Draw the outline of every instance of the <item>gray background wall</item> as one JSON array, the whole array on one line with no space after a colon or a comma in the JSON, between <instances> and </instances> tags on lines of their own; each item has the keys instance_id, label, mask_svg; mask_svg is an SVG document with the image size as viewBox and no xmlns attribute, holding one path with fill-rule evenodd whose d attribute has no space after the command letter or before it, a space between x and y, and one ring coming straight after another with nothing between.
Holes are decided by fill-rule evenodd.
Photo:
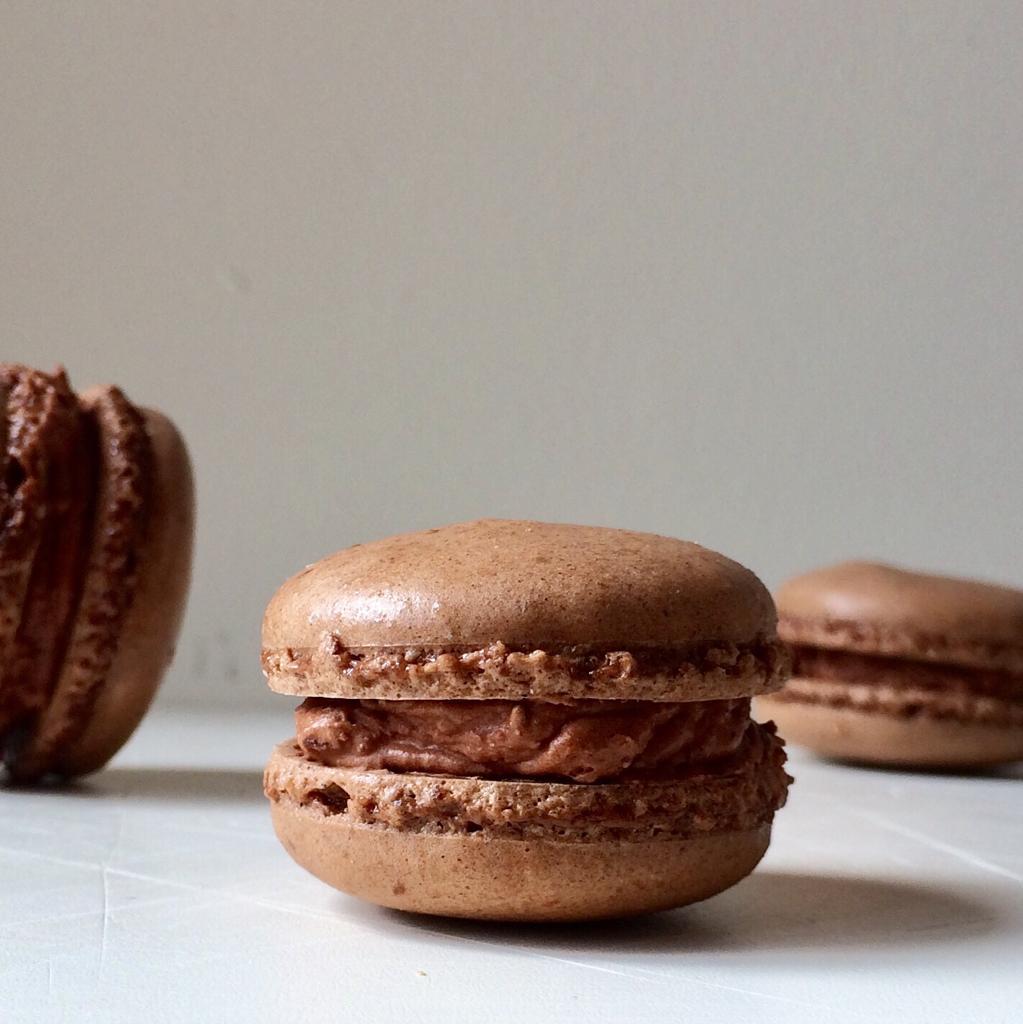
<instances>
[{"instance_id":1,"label":"gray background wall","mask_svg":"<svg viewBox=\"0 0 1023 1024\"><path fill-rule=\"evenodd\" d=\"M276 3L6 3L0 6L0 292L3 358L68 366L78 384L115 380L136 400L165 407L188 433L198 474L201 514L194 592L179 655L162 699L269 703L257 665L261 609L281 578L329 551L363 539L485 514L621 525L695 538L751 565L770 583L819 562L860 554L1022 584L1020 435L1023 431L1023 10L1018 3Z\"/></svg>"}]
</instances>

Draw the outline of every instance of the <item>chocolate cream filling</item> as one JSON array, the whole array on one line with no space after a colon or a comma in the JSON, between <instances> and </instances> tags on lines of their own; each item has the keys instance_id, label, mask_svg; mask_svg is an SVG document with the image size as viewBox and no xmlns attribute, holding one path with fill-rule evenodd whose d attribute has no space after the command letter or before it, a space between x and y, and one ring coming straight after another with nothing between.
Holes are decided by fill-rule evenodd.
<instances>
[{"instance_id":1,"label":"chocolate cream filling","mask_svg":"<svg viewBox=\"0 0 1023 1024\"><path fill-rule=\"evenodd\" d=\"M782 691L771 696L772 700L883 714L906 718L921 716L1015 728L1023 725L1023 675L996 669L979 669L939 662L933 663L888 656L877 656L799 646L794 650L794 675Z\"/></svg>"},{"instance_id":2,"label":"chocolate cream filling","mask_svg":"<svg viewBox=\"0 0 1023 1024\"><path fill-rule=\"evenodd\" d=\"M39 540L32 562L18 630L0 673L0 689L3 693L0 732L15 731L44 708L60 670L82 586L89 545L88 538L97 485L98 441L95 425L80 409L63 376L56 379L54 386L58 398L47 442L48 463L43 481L31 480L20 468L17 451L5 451L5 504L16 505L19 490L35 486L39 493L33 495L42 510ZM17 436L21 409L9 406L8 436Z\"/></svg>"},{"instance_id":3,"label":"chocolate cream filling","mask_svg":"<svg viewBox=\"0 0 1023 1024\"><path fill-rule=\"evenodd\" d=\"M683 774L655 778L613 780L601 785L564 785L561 779L503 778L496 785L474 777L363 772L357 769L329 768L314 763L292 744L282 744L268 766L263 784L267 795L274 802L292 803L327 816L344 816L354 824L433 834L471 835L485 829L487 835L517 839L570 839L577 841L675 839L754 829L770 823L776 810L784 805L791 778L784 772L785 752L772 723L748 729L735 754L723 760L690 765Z\"/></svg>"},{"instance_id":4,"label":"chocolate cream filling","mask_svg":"<svg viewBox=\"0 0 1023 1024\"><path fill-rule=\"evenodd\" d=\"M793 676L804 679L857 684L873 684L899 689L933 691L942 694L989 697L1009 701L1023 701L1023 675L1002 670L984 669L939 662L927 662L896 657L870 655L798 645L793 648Z\"/></svg>"},{"instance_id":5,"label":"chocolate cream filling","mask_svg":"<svg viewBox=\"0 0 1023 1024\"><path fill-rule=\"evenodd\" d=\"M25 729L7 738L5 753L8 770L23 782L59 768L60 751L69 747L87 728L94 706L115 657L125 619L133 602L137 580L139 548L147 528L146 501L151 473L151 449L143 415L115 388L106 388L98 397L79 402L77 406L94 463L72 448L54 459L54 471L81 472L89 513L83 514L85 505L75 509L78 543L73 546L75 574L67 579L62 592L52 595L54 604L65 608L64 618L49 621L50 653L46 661L49 674L46 703ZM62 546L73 532L66 512L57 519Z\"/></svg>"},{"instance_id":6,"label":"chocolate cream filling","mask_svg":"<svg viewBox=\"0 0 1023 1024\"><path fill-rule=\"evenodd\" d=\"M749 719L749 698L691 702L583 700L565 702L493 700L365 700L310 698L296 709L296 741L307 758L326 766L465 776L565 779L585 783L642 778L663 778L689 774L702 765L721 767L741 756L740 748L751 732L765 729Z\"/></svg>"}]
</instances>

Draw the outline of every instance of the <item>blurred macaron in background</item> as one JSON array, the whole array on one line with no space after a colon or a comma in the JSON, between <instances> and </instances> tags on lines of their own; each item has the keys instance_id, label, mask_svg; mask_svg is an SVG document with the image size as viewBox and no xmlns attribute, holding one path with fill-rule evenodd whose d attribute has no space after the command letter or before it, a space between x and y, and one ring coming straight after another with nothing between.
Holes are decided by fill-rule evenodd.
<instances>
[{"instance_id":1,"label":"blurred macaron in background","mask_svg":"<svg viewBox=\"0 0 1023 1024\"><path fill-rule=\"evenodd\" d=\"M796 576L778 590L779 632L793 651L793 677L782 691L759 699L760 711L776 720L787 737L825 756L878 765L960 768L1023 760L1023 591L971 580L921 573L869 562L847 562Z\"/></svg>"},{"instance_id":2,"label":"blurred macaron in background","mask_svg":"<svg viewBox=\"0 0 1023 1024\"><path fill-rule=\"evenodd\" d=\"M137 407L116 386L97 387L81 394L74 393L63 370L47 373L19 365L0 365L0 430L2 469L0 476L0 746L7 772L21 783L47 776L77 776L100 769L127 740L146 711L172 656L187 594L191 563L194 505L191 471L185 446L173 423L158 411Z\"/></svg>"}]
</instances>

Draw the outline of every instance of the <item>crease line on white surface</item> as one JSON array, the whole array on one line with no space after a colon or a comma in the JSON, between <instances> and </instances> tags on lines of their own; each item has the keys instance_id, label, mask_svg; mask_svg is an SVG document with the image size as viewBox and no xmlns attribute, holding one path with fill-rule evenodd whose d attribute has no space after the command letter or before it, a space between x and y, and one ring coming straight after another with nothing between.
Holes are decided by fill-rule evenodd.
<instances>
[{"instance_id":1,"label":"crease line on white surface","mask_svg":"<svg viewBox=\"0 0 1023 1024\"><path fill-rule=\"evenodd\" d=\"M110 866L104 863L74 860L16 848L0 847L0 853L61 866L102 873L104 888L104 904L102 912L105 919L108 912L107 899L107 884L110 876L126 878L193 892L227 898L281 912L326 921L339 922L337 915L319 912L259 897L250 896L233 890L199 885L178 880ZM98 911L85 911L62 915L56 915L42 919L47 922L80 917L84 918L94 916Z\"/></svg>"},{"instance_id":2,"label":"crease line on white surface","mask_svg":"<svg viewBox=\"0 0 1023 1024\"><path fill-rule=\"evenodd\" d=\"M816 1010L827 1009L834 1010L833 1006L760 991L743 988L718 982L714 982L698 976L686 976L685 980L691 983L738 994L753 996L768 1000ZM647 975L668 981L675 981L678 977L667 972L658 971L648 968L638 967L634 969L642 974ZM865 1021L877 1021L877 1016L863 1014L856 1011L856 1018ZM846 1013L853 1012L846 1009Z\"/></svg>"},{"instance_id":3,"label":"crease line on white surface","mask_svg":"<svg viewBox=\"0 0 1023 1024\"><path fill-rule=\"evenodd\" d=\"M640 976L630 971L625 971L597 964L583 962L536 951L530 951L520 950L527 955L533 958L608 974L633 980L639 980ZM477 944L485 946L496 945L488 942L482 941Z\"/></svg>"},{"instance_id":4,"label":"crease line on white surface","mask_svg":"<svg viewBox=\"0 0 1023 1024\"><path fill-rule=\"evenodd\" d=\"M118 806L118 815L117 824L114 841L103 860L103 866L107 867L111 865L120 851L122 845L126 822L127 812L122 801Z\"/></svg>"},{"instance_id":5,"label":"crease line on white surface","mask_svg":"<svg viewBox=\"0 0 1023 1024\"><path fill-rule=\"evenodd\" d=\"M99 870L99 865L94 862L72 860L38 852L9 847L0 846L0 854L3 854L41 861L45 863L49 863L63 867L70 867L94 871Z\"/></svg>"},{"instance_id":6,"label":"crease line on white surface","mask_svg":"<svg viewBox=\"0 0 1023 1024\"><path fill-rule=\"evenodd\" d=\"M225 889L168 879L123 869L111 869L112 874L129 879L167 886L210 896L214 896L298 916L335 923L342 923L342 919L335 914L325 913L274 901L229 889Z\"/></svg>"},{"instance_id":7,"label":"crease line on white surface","mask_svg":"<svg viewBox=\"0 0 1023 1024\"><path fill-rule=\"evenodd\" d=\"M859 810L853 813L879 827L917 842L935 851L947 854L965 863L997 876L1008 879L1018 884L1023 884L1023 876L961 848L909 827L895 823L882 816L866 811Z\"/></svg>"},{"instance_id":8,"label":"crease line on white surface","mask_svg":"<svg viewBox=\"0 0 1023 1024\"><path fill-rule=\"evenodd\" d=\"M102 888L102 897L103 903L102 910L101 941L98 974L99 978L103 977L106 962L108 942L108 928L110 916L108 872L107 866L103 865L101 870Z\"/></svg>"},{"instance_id":9,"label":"crease line on white surface","mask_svg":"<svg viewBox=\"0 0 1023 1024\"><path fill-rule=\"evenodd\" d=\"M0 935L16 931L27 926L49 925L74 920L82 920L96 917L102 911L94 910L77 911L41 916L34 916L27 918L0 922ZM175 893L171 895L166 895L152 899L133 901L130 905L130 910L148 908L174 902L181 894ZM118 872L114 871L110 873L116 876Z\"/></svg>"},{"instance_id":10,"label":"crease line on white surface","mask_svg":"<svg viewBox=\"0 0 1023 1024\"><path fill-rule=\"evenodd\" d=\"M826 1005L711 981L698 976L685 976L681 979L676 975L647 968L637 967L627 971L618 970L601 965L579 961L533 950L519 950L528 957L600 972L635 980L656 980L665 984L676 984L681 980L686 983L756 998L820 1011ZM466 939L466 941L485 946L497 945L484 940ZM865 1021L875 1021L876 1017L856 1013L856 1018Z\"/></svg>"}]
</instances>

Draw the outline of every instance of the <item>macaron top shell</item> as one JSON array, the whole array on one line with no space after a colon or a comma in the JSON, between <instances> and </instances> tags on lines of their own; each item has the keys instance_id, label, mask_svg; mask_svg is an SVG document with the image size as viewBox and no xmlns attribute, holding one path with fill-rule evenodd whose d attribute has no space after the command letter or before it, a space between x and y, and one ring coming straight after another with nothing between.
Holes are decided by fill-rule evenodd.
<instances>
[{"instance_id":1,"label":"macaron top shell","mask_svg":"<svg viewBox=\"0 0 1023 1024\"><path fill-rule=\"evenodd\" d=\"M1006 670L1012 672L1023 671L1023 591L976 581L913 572L878 563L851 561L797 576L782 586L777 595L780 636L789 643Z\"/></svg>"},{"instance_id":2,"label":"macaron top shell","mask_svg":"<svg viewBox=\"0 0 1023 1024\"><path fill-rule=\"evenodd\" d=\"M263 664L272 688L286 693L395 697L593 696L679 699L679 673L688 672L687 699L746 694L774 686L778 670L775 610L770 594L753 573L726 557L695 544L656 535L604 528L505 520L480 520L358 545L325 558L286 581L270 602L263 623ZM407 691L386 684L403 666L385 660L391 654L403 664L444 657L410 679ZM629 651L629 662L580 665L579 658ZM544 675L561 679L546 695L530 688L529 678ZM645 692L635 678L659 674L667 681L656 691ZM709 691L699 685L712 674L720 676ZM342 667L329 679L331 659ZM451 685L432 687L441 676ZM347 685L361 672L360 686Z\"/></svg>"},{"instance_id":3,"label":"macaron top shell","mask_svg":"<svg viewBox=\"0 0 1023 1024\"><path fill-rule=\"evenodd\" d=\"M268 606L263 628L263 645L315 646L327 630L339 635L347 647L458 646L473 647L499 640L512 646L638 646L684 649L720 641L749 642L774 634L776 622L771 596L753 573L722 555L689 542L624 530L522 521L482 520L389 538L343 550L303 570L283 585Z\"/></svg>"}]
</instances>

